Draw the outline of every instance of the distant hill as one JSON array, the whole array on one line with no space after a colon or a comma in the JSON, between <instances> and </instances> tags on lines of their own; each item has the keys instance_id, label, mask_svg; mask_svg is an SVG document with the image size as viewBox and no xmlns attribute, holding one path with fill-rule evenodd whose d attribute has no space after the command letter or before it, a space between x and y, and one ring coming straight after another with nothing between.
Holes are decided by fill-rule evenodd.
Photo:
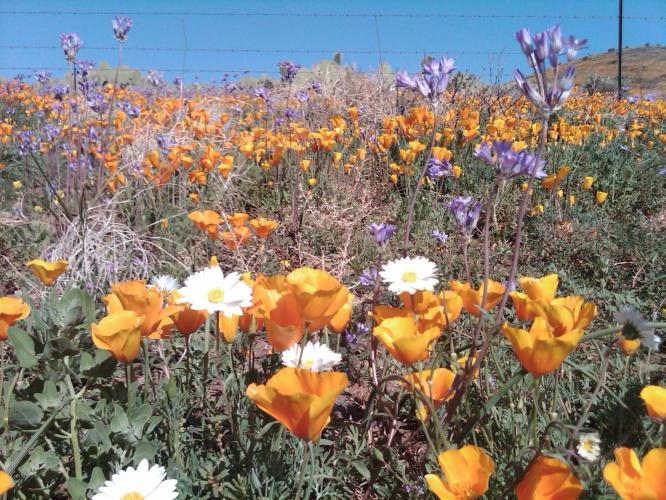
<instances>
[{"instance_id":1,"label":"distant hill","mask_svg":"<svg viewBox=\"0 0 666 500\"><path fill-rule=\"evenodd\" d=\"M666 46L646 46L642 47L626 48L622 50L622 61L623 85L629 87L628 94L645 95L651 93L656 93L657 97L666 98ZM582 57L574 62L576 69L576 83L582 87L593 79L602 80L615 90L617 79L617 59L618 55L616 49L611 49L607 52L588 55Z\"/></svg>"}]
</instances>

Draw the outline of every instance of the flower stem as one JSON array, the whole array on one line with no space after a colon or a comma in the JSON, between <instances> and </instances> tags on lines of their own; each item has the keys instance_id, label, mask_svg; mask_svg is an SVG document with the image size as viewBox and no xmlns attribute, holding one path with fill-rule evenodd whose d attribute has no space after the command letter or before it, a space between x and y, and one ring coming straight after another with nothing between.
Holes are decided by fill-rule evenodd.
<instances>
[{"instance_id":1,"label":"flower stem","mask_svg":"<svg viewBox=\"0 0 666 500\"><path fill-rule=\"evenodd\" d=\"M299 479L297 488L296 493L296 500L300 500L301 496L301 491L304 480L305 474L305 467L308 460L309 454L309 448L307 442L303 441L304 450L303 451L302 461L299 474Z\"/></svg>"},{"instance_id":2,"label":"flower stem","mask_svg":"<svg viewBox=\"0 0 666 500\"><path fill-rule=\"evenodd\" d=\"M429 152L424 161L424 164L416 180L416 184L412 193L410 201L405 229L403 244L403 257L407 256L410 235L416 201L422 180L426 173L428 168L428 162L431 157L435 141L437 125L437 110L435 106L433 106L433 126Z\"/></svg>"}]
</instances>

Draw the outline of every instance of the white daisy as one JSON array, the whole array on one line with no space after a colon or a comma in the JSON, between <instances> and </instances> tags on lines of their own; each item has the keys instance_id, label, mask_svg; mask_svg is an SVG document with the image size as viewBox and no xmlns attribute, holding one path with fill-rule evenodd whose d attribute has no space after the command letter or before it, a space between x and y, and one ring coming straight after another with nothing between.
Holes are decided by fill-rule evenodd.
<instances>
[{"instance_id":1,"label":"white daisy","mask_svg":"<svg viewBox=\"0 0 666 500\"><path fill-rule=\"evenodd\" d=\"M594 432L592 433L580 434L579 443L577 449L579 456L584 459L591 462L598 459L600 452L600 439L598 433Z\"/></svg>"},{"instance_id":2,"label":"white daisy","mask_svg":"<svg viewBox=\"0 0 666 500\"><path fill-rule=\"evenodd\" d=\"M216 266L207 268L190 276L185 280L184 287L179 290L180 298L178 303L188 303L193 310L206 310L210 315L218 311L226 316L243 315L242 307L248 307L252 305L252 289L241 280L241 275L235 271L225 276L220 268Z\"/></svg>"},{"instance_id":3,"label":"white daisy","mask_svg":"<svg viewBox=\"0 0 666 500\"><path fill-rule=\"evenodd\" d=\"M333 351L326 346L316 342L307 342L304 348L301 357L301 348L299 344L294 345L282 353L282 362L285 366L297 368L304 368L316 372L324 371L332 369L334 365L338 364L342 358L340 354Z\"/></svg>"},{"instance_id":4,"label":"white daisy","mask_svg":"<svg viewBox=\"0 0 666 500\"><path fill-rule=\"evenodd\" d=\"M172 276L168 275L159 275L151 278L150 284L159 290L162 294L167 294L179 287L177 279Z\"/></svg>"},{"instance_id":5,"label":"white daisy","mask_svg":"<svg viewBox=\"0 0 666 500\"><path fill-rule=\"evenodd\" d=\"M423 257L418 257L412 258L406 257L400 259L388 262L382 268L380 275L385 283L389 283L389 290L394 293L398 294L405 292L412 294L420 290L425 290L432 291L437 283L437 265Z\"/></svg>"},{"instance_id":6,"label":"white daisy","mask_svg":"<svg viewBox=\"0 0 666 500\"><path fill-rule=\"evenodd\" d=\"M150 467L147 460L143 459L136 469L130 467L113 475L110 481L106 481L92 498L92 500L171 500L179 497L176 489L177 481L173 479L166 479L166 469L158 464Z\"/></svg>"},{"instance_id":7,"label":"white daisy","mask_svg":"<svg viewBox=\"0 0 666 500\"><path fill-rule=\"evenodd\" d=\"M653 329L649 327L647 321L643 319L638 311L631 307L626 307L615 313L614 318L617 322L622 324L621 334L625 339L632 340L640 339L642 343L646 345L649 349L658 350L661 342L660 337L655 334Z\"/></svg>"}]
</instances>

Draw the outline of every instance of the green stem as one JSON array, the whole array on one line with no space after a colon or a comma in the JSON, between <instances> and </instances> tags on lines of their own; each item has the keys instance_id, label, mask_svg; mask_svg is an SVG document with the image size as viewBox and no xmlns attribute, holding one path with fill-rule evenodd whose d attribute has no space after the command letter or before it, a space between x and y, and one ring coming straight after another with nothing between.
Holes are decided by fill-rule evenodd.
<instances>
[{"instance_id":1,"label":"green stem","mask_svg":"<svg viewBox=\"0 0 666 500\"><path fill-rule=\"evenodd\" d=\"M69 373L66 378L66 382L69 390L71 399L70 406L70 438L75 469L75 478L81 480L82 478L82 463L78 435L76 409L76 405L78 398L73 386ZM67 358L64 363L68 364Z\"/></svg>"},{"instance_id":2,"label":"green stem","mask_svg":"<svg viewBox=\"0 0 666 500\"><path fill-rule=\"evenodd\" d=\"M618 325L588 333L589 334L584 335L580 342L583 342L603 337L614 334L622 330L622 325ZM644 325L648 328L660 329L661 328L666 328L666 322L649 322Z\"/></svg>"},{"instance_id":3,"label":"green stem","mask_svg":"<svg viewBox=\"0 0 666 500\"><path fill-rule=\"evenodd\" d=\"M14 376L5 396L4 414L3 417L5 431L8 432L9 430L9 413L12 394L17 382L19 378L23 372L23 368Z\"/></svg>"},{"instance_id":4,"label":"green stem","mask_svg":"<svg viewBox=\"0 0 666 500\"><path fill-rule=\"evenodd\" d=\"M125 377L126 381L127 395L128 407L132 408L134 401L134 397L131 385L132 385L132 368L131 363L125 363Z\"/></svg>"},{"instance_id":5,"label":"green stem","mask_svg":"<svg viewBox=\"0 0 666 500\"><path fill-rule=\"evenodd\" d=\"M540 393L539 389L540 383L540 377L538 377L533 379L532 393L533 395L533 406L529 426L528 438L530 439L530 443L533 443L536 447L538 440L538 433L537 418L540 401Z\"/></svg>"},{"instance_id":6,"label":"green stem","mask_svg":"<svg viewBox=\"0 0 666 500\"><path fill-rule=\"evenodd\" d=\"M210 313L206 319L204 334L204 345L203 360L202 381L201 379L202 387L202 407L205 411L206 405L206 398L207 394L206 387L206 383L208 375L209 353L210 320Z\"/></svg>"},{"instance_id":7,"label":"green stem","mask_svg":"<svg viewBox=\"0 0 666 500\"><path fill-rule=\"evenodd\" d=\"M308 460L309 452L309 448L304 440L303 442L304 448L301 467L300 466L299 479L298 484L296 492L296 500L301 500L301 491L304 480L305 474L305 467Z\"/></svg>"}]
</instances>

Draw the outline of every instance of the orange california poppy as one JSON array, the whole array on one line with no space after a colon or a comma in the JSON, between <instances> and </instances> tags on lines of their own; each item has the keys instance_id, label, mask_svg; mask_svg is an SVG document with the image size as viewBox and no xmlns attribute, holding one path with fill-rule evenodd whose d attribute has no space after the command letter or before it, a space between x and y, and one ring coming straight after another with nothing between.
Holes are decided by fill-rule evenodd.
<instances>
[{"instance_id":1,"label":"orange california poppy","mask_svg":"<svg viewBox=\"0 0 666 500\"><path fill-rule=\"evenodd\" d=\"M437 327L433 327L423 332L419 332L416 320L410 316L398 316L385 319L378 323L373 332L373 336L379 340L396 360L406 365L426 359L429 355L431 343L441 334L441 329Z\"/></svg>"},{"instance_id":2,"label":"orange california poppy","mask_svg":"<svg viewBox=\"0 0 666 500\"><path fill-rule=\"evenodd\" d=\"M439 454L438 461L445 479L435 474L426 474L425 479L429 489L441 500L455 500L474 499L482 496L487 490L490 477L494 471L494 462L483 449L473 445L466 445L459 449L451 449Z\"/></svg>"},{"instance_id":3,"label":"orange california poppy","mask_svg":"<svg viewBox=\"0 0 666 500\"><path fill-rule=\"evenodd\" d=\"M608 463L603 470L604 478L621 498L627 500L636 500L651 499L660 500L666 498L666 456L666 448L655 448L649 451L641 462L633 449L627 448L616 448L614 452L616 463Z\"/></svg>"},{"instance_id":4,"label":"orange california poppy","mask_svg":"<svg viewBox=\"0 0 666 500\"><path fill-rule=\"evenodd\" d=\"M666 387L654 385L648 385L641 390L640 395L641 398L644 402L649 416L658 423L666 420Z\"/></svg>"},{"instance_id":5,"label":"orange california poppy","mask_svg":"<svg viewBox=\"0 0 666 500\"><path fill-rule=\"evenodd\" d=\"M274 417L296 436L307 441L317 441L323 429L330 420L330 414L336 399L348 385L348 380L346 374L339 372L315 372L305 369L286 367L280 370L268 380L265 385L249 384L245 394L263 411Z\"/></svg>"},{"instance_id":6,"label":"orange california poppy","mask_svg":"<svg viewBox=\"0 0 666 500\"><path fill-rule=\"evenodd\" d=\"M477 317L480 315L480 307L483 294L483 284L478 290L472 289L470 283L463 283L452 279L449 283L449 287L461 297L463 301L463 308L470 314ZM491 309L499 303L506 287L500 283L489 279L484 309L487 311Z\"/></svg>"},{"instance_id":7,"label":"orange california poppy","mask_svg":"<svg viewBox=\"0 0 666 500\"><path fill-rule=\"evenodd\" d=\"M4 297L0 297L0 341L7 340L7 334L8 330L15 322L26 318L30 313L30 306L17 297L13 297L8 296Z\"/></svg>"},{"instance_id":8,"label":"orange california poppy","mask_svg":"<svg viewBox=\"0 0 666 500\"><path fill-rule=\"evenodd\" d=\"M50 286L54 284L57 278L67 270L68 264L68 260L60 260L52 262L47 262L40 259L33 259L25 265L29 267L36 277L45 285Z\"/></svg>"},{"instance_id":9,"label":"orange california poppy","mask_svg":"<svg viewBox=\"0 0 666 500\"><path fill-rule=\"evenodd\" d=\"M126 310L109 314L98 323L91 324L91 330L93 342L97 347L111 352L111 353L116 360L126 363L132 362L137 357L141 340L141 332L140 328L143 320L141 316L137 315L134 311Z\"/></svg>"},{"instance_id":10,"label":"orange california poppy","mask_svg":"<svg viewBox=\"0 0 666 500\"><path fill-rule=\"evenodd\" d=\"M582 493L583 487L579 480L575 477L566 463L557 458L540 456L529 468L515 489L517 500L574 500Z\"/></svg>"}]
</instances>

